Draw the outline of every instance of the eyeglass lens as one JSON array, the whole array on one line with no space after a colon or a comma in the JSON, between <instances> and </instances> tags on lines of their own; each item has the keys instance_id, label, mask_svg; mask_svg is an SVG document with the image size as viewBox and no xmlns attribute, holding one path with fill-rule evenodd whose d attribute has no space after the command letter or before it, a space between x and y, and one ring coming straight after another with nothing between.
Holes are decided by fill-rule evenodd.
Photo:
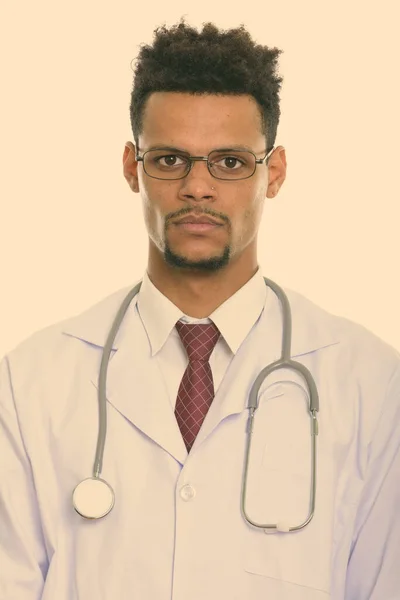
<instances>
[{"instance_id":1,"label":"eyeglass lens","mask_svg":"<svg viewBox=\"0 0 400 600\"><path fill-rule=\"evenodd\" d=\"M235 151L226 152L216 151L209 154L209 167L212 173L216 178L223 179L240 179L249 177L255 172L255 159L254 155L246 151ZM169 154L164 150L152 150L145 153L144 158L144 168L148 175L154 177L162 179L175 179L183 177L187 174L190 168L190 159L186 156L175 153Z\"/></svg>"}]
</instances>

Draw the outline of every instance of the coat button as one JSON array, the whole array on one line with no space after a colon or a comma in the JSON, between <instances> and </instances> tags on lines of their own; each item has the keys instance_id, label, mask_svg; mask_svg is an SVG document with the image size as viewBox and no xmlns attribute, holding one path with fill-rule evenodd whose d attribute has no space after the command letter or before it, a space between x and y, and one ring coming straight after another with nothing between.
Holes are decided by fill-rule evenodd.
<instances>
[{"instance_id":1,"label":"coat button","mask_svg":"<svg viewBox=\"0 0 400 600\"><path fill-rule=\"evenodd\" d=\"M191 485L187 484L181 488L180 493L181 498L185 501L189 501L193 499L195 496L195 490Z\"/></svg>"}]
</instances>

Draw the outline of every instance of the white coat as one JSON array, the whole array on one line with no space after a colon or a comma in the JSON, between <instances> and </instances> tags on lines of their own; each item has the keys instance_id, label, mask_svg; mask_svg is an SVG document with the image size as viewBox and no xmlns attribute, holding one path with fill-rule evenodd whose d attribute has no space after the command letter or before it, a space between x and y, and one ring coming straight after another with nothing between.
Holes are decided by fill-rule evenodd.
<instances>
[{"instance_id":1,"label":"white coat","mask_svg":"<svg viewBox=\"0 0 400 600\"><path fill-rule=\"evenodd\" d=\"M292 357L308 366L315 379L320 395L316 513L308 527L296 533L267 534L248 525L241 514L240 501L248 410L246 405L251 386L260 370L280 356L282 325L279 301L271 292L260 319L238 351L228 369L189 456L156 365L133 300L115 340L108 371L107 396L108 426L102 475L114 489L117 501L110 515L98 521L86 521L73 511L71 495L78 482L91 475L98 433L97 382L102 349L115 314L129 288L123 288L80 315L36 333L8 354L0 364L0 600L267 600L392 600L400 598L400 362L398 353L360 326L325 312L295 292L286 289L293 317ZM253 442L248 487L248 510L253 518L272 523L284 518L297 525L307 513L310 481L310 426L304 385L299 377L285 370L271 376L262 386Z\"/></svg>"}]
</instances>

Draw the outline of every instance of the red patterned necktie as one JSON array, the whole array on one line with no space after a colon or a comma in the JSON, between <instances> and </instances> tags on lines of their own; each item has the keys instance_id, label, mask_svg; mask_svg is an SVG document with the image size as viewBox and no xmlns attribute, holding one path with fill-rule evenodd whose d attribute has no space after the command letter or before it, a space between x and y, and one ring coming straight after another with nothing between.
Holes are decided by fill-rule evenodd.
<instances>
[{"instance_id":1,"label":"red patterned necktie","mask_svg":"<svg viewBox=\"0 0 400 600\"><path fill-rule=\"evenodd\" d=\"M209 361L210 356L220 335L219 331L215 324L187 324L177 321L176 327L189 359L189 362L182 378L178 392L175 413L184 441L189 452L212 402L214 395L214 389L213 378Z\"/></svg>"}]
</instances>

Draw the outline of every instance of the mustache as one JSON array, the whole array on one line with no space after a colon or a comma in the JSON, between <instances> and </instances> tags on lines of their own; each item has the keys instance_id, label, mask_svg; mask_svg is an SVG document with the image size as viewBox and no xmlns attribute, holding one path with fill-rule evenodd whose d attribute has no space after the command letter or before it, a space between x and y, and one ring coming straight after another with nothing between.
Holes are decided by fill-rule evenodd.
<instances>
[{"instance_id":1,"label":"mustache","mask_svg":"<svg viewBox=\"0 0 400 600\"><path fill-rule=\"evenodd\" d=\"M165 222L167 223L173 219L178 219L187 215L192 214L199 218L203 216L209 216L222 221L229 224L229 219L224 215L215 211L209 209L205 209L197 210L191 207L190 207L179 210L181 211L168 213L165 217Z\"/></svg>"}]
</instances>

